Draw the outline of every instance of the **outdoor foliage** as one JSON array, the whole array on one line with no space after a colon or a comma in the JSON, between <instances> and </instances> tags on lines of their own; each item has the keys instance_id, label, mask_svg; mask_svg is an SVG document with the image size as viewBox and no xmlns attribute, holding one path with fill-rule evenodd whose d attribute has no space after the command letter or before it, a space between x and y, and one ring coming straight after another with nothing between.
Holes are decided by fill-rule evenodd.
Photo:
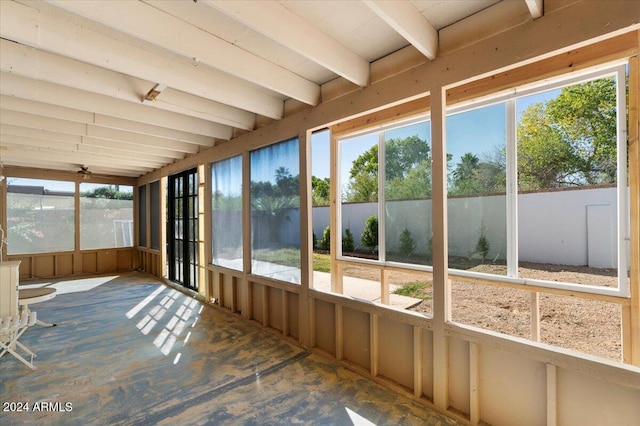
<instances>
[{"instance_id":1,"label":"outdoor foliage","mask_svg":"<svg viewBox=\"0 0 640 426\"><path fill-rule=\"evenodd\" d=\"M119 185L109 185L107 186L101 186L96 188L92 190L81 193L81 197L89 198L106 199L129 200L133 200L133 192L131 191L121 192Z\"/></svg>"},{"instance_id":2,"label":"outdoor foliage","mask_svg":"<svg viewBox=\"0 0 640 426\"><path fill-rule=\"evenodd\" d=\"M427 142L414 135L405 138L389 139L385 144L385 170L386 176L385 193L386 199L391 200L417 198L423 198L431 195L431 164L430 149ZM362 202L378 200L378 145L374 145L353 161L350 171L350 180L343 198L349 202Z\"/></svg>"},{"instance_id":3,"label":"outdoor foliage","mask_svg":"<svg viewBox=\"0 0 640 426\"><path fill-rule=\"evenodd\" d=\"M353 235L349 228L345 228L345 235L342 240L342 251L343 253L348 252L353 252L355 249L355 247Z\"/></svg>"},{"instance_id":4,"label":"outdoor foliage","mask_svg":"<svg viewBox=\"0 0 640 426\"><path fill-rule=\"evenodd\" d=\"M403 257L407 257L412 255L416 247L416 243L412 236L412 235L408 228L405 228L400 235L399 242L399 250Z\"/></svg>"},{"instance_id":5,"label":"outdoor foliage","mask_svg":"<svg viewBox=\"0 0 640 426\"><path fill-rule=\"evenodd\" d=\"M475 249L477 254L481 256L482 263L484 263L490 249L490 244L488 238L486 237L484 224L481 225L480 233Z\"/></svg>"},{"instance_id":6,"label":"outdoor foliage","mask_svg":"<svg viewBox=\"0 0 640 426\"><path fill-rule=\"evenodd\" d=\"M330 179L328 178L321 179L315 176L312 176L312 202L313 206L328 206L330 197Z\"/></svg>"},{"instance_id":7,"label":"outdoor foliage","mask_svg":"<svg viewBox=\"0 0 640 426\"><path fill-rule=\"evenodd\" d=\"M482 160L474 154L469 152L464 154L452 172L452 178L449 184L449 195L467 195L489 193L498 193L506 191L506 161L504 149L497 149L492 157L487 157Z\"/></svg>"},{"instance_id":8,"label":"outdoor foliage","mask_svg":"<svg viewBox=\"0 0 640 426\"><path fill-rule=\"evenodd\" d=\"M523 111L518 127L518 170L520 189L538 189L585 185L611 184L616 182L617 161L616 156L616 80L611 77L563 88L557 97L546 102L533 104Z\"/></svg>"},{"instance_id":9,"label":"outdoor foliage","mask_svg":"<svg viewBox=\"0 0 640 426\"><path fill-rule=\"evenodd\" d=\"M324 229L322 237L319 241L318 244L320 249L325 250L330 250L330 227L328 226Z\"/></svg>"},{"instance_id":10,"label":"outdoor foliage","mask_svg":"<svg viewBox=\"0 0 640 426\"><path fill-rule=\"evenodd\" d=\"M373 215L366 220L363 232L361 238L361 243L366 247L373 253L378 245L378 218Z\"/></svg>"},{"instance_id":11,"label":"outdoor foliage","mask_svg":"<svg viewBox=\"0 0 640 426\"><path fill-rule=\"evenodd\" d=\"M284 167L280 167L275 170L275 184L270 182L256 181L251 181L251 197L253 209L273 215L283 209L297 207L299 206L299 176L292 176L288 169Z\"/></svg>"}]
</instances>

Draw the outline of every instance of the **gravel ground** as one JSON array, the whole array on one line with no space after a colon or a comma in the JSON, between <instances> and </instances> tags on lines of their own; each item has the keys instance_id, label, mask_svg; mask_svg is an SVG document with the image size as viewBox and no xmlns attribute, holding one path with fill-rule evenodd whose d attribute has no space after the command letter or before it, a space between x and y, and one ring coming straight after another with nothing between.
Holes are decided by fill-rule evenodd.
<instances>
[{"instance_id":1,"label":"gravel ground","mask_svg":"<svg viewBox=\"0 0 640 426\"><path fill-rule=\"evenodd\" d=\"M622 360L621 339L621 305L568 296L540 294L540 332L541 342L617 361ZM452 316L454 321L518 337L529 338L531 318L530 314L531 292L495 286L452 281ZM522 264L518 271L521 277L577 283L588 285L613 287L617 286L616 270L560 265L536 264ZM346 266L344 274L379 281L379 271L360 267ZM389 281L395 284L406 284L418 281L425 281L425 277L410 273L391 272ZM426 298L411 310L432 315L432 303L428 287ZM507 271L504 266L496 265L479 265L471 270L499 274L503 274Z\"/></svg>"}]
</instances>

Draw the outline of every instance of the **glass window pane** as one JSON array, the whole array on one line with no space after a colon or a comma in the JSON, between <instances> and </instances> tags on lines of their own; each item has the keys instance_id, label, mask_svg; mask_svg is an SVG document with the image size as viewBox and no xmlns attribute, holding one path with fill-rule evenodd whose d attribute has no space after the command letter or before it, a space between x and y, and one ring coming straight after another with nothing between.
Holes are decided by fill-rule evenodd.
<instances>
[{"instance_id":1,"label":"glass window pane","mask_svg":"<svg viewBox=\"0 0 640 426\"><path fill-rule=\"evenodd\" d=\"M502 103L448 116L446 125L447 131L447 153L450 159L448 166L448 233L449 267L480 272L506 275L507 243L506 200L506 104Z\"/></svg>"},{"instance_id":2,"label":"glass window pane","mask_svg":"<svg viewBox=\"0 0 640 426\"><path fill-rule=\"evenodd\" d=\"M213 264L239 270L243 270L243 243L242 220L242 157L238 156L214 163L211 168L212 178L212 254Z\"/></svg>"},{"instance_id":3,"label":"glass window pane","mask_svg":"<svg viewBox=\"0 0 640 426\"><path fill-rule=\"evenodd\" d=\"M431 265L431 167L430 122L423 122L387 131L384 135L385 179L385 240L386 260L423 265Z\"/></svg>"},{"instance_id":4,"label":"glass window pane","mask_svg":"<svg viewBox=\"0 0 640 426\"><path fill-rule=\"evenodd\" d=\"M251 152L251 230L252 252L252 273L285 281L300 283L300 220L299 197L299 148L297 138Z\"/></svg>"},{"instance_id":5,"label":"glass window pane","mask_svg":"<svg viewBox=\"0 0 640 426\"><path fill-rule=\"evenodd\" d=\"M618 248L617 139L617 84L615 76L611 76L540 93L517 99L518 212L519 277L534 278L597 286L617 287Z\"/></svg>"},{"instance_id":6,"label":"glass window pane","mask_svg":"<svg viewBox=\"0 0 640 426\"><path fill-rule=\"evenodd\" d=\"M147 189L146 185L138 186L138 244L142 247L146 247L147 243L147 214L146 189Z\"/></svg>"},{"instance_id":7,"label":"glass window pane","mask_svg":"<svg viewBox=\"0 0 640 426\"><path fill-rule=\"evenodd\" d=\"M133 243L133 187L121 185L110 185L87 183L80 183L80 248L83 250L122 247L131 247Z\"/></svg>"},{"instance_id":8,"label":"glass window pane","mask_svg":"<svg viewBox=\"0 0 640 426\"><path fill-rule=\"evenodd\" d=\"M150 192L150 220L151 224L150 247L153 249L160 250L160 182L156 181L149 184Z\"/></svg>"},{"instance_id":9,"label":"glass window pane","mask_svg":"<svg viewBox=\"0 0 640 426\"><path fill-rule=\"evenodd\" d=\"M75 240L75 183L67 182L18 178L8 178L7 193L7 254L43 253L48 252L70 251L74 250Z\"/></svg>"},{"instance_id":10,"label":"glass window pane","mask_svg":"<svg viewBox=\"0 0 640 426\"><path fill-rule=\"evenodd\" d=\"M355 253L348 252L344 254L378 259L378 138L378 134L370 134L341 140L339 145L340 155L339 171L340 175L340 188L342 201L340 206L341 212L343 235L348 228L353 236Z\"/></svg>"}]
</instances>

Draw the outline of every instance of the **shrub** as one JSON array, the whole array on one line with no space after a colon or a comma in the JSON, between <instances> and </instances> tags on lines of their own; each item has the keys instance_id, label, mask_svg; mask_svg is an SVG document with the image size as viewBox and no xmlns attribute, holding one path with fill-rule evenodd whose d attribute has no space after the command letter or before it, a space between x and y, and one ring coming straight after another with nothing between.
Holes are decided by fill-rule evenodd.
<instances>
[{"instance_id":1,"label":"shrub","mask_svg":"<svg viewBox=\"0 0 640 426\"><path fill-rule=\"evenodd\" d=\"M319 248L323 249L324 250L330 250L330 227L328 226L324 229L322 237L319 242Z\"/></svg>"},{"instance_id":2,"label":"shrub","mask_svg":"<svg viewBox=\"0 0 640 426\"><path fill-rule=\"evenodd\" d=\"M363 232L361 239L361 243L366 247L370 249L372 253L373 253L378 245L378 220L376 216L372 215L366 220Z\"/></svg>"},{"instance_id":3,"label":"shrub","mask_svg":"<svg viewBox=\"0 0 640 426\"><path fill-rule=\"evenodd\" d=\"M400 235L399 240L400 245L399 250L403 257L407 257L412 255L416 247L416 243L412 236L410 231L406 227Z\"/></svg>"},{"instance_id":4,"label":"shrub","mask_svg":"<svg viewBox=\"0 0 640 426\"><path fill-rule=\"evenodd\" d=\"M342 240L342 252L344 253L349 252L353 252L355 249L353 236L349 228L345 228L345 235Z\"/></svg>"},{"instance_id":5,"label":"shrub","mask_svg":"<svg viewBox=\"0 0 640 426\"><path fill-rule=\"evenodd\" d=\"M482 263L484 263L490 249L490 244L485 234L484 225L481 225L480 233L475 249L482 259Z\"/></svg>"}]
</instances>

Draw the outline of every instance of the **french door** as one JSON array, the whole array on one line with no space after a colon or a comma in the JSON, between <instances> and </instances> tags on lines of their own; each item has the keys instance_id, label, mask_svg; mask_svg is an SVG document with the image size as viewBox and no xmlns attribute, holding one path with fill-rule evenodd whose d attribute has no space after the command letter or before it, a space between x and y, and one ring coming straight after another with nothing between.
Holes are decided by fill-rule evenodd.
<instances>
[{"instance_id":1,"label":"french door","mask_svg":"<svg viewBox=\"0 0 640 426\"><path fill-rule=\"evenodd\" d=\"M168 240L169 279L186 287L198 291L198 190L197 169L192 169L169 176L168 189Z\"/></svg>"}]
</instances>

